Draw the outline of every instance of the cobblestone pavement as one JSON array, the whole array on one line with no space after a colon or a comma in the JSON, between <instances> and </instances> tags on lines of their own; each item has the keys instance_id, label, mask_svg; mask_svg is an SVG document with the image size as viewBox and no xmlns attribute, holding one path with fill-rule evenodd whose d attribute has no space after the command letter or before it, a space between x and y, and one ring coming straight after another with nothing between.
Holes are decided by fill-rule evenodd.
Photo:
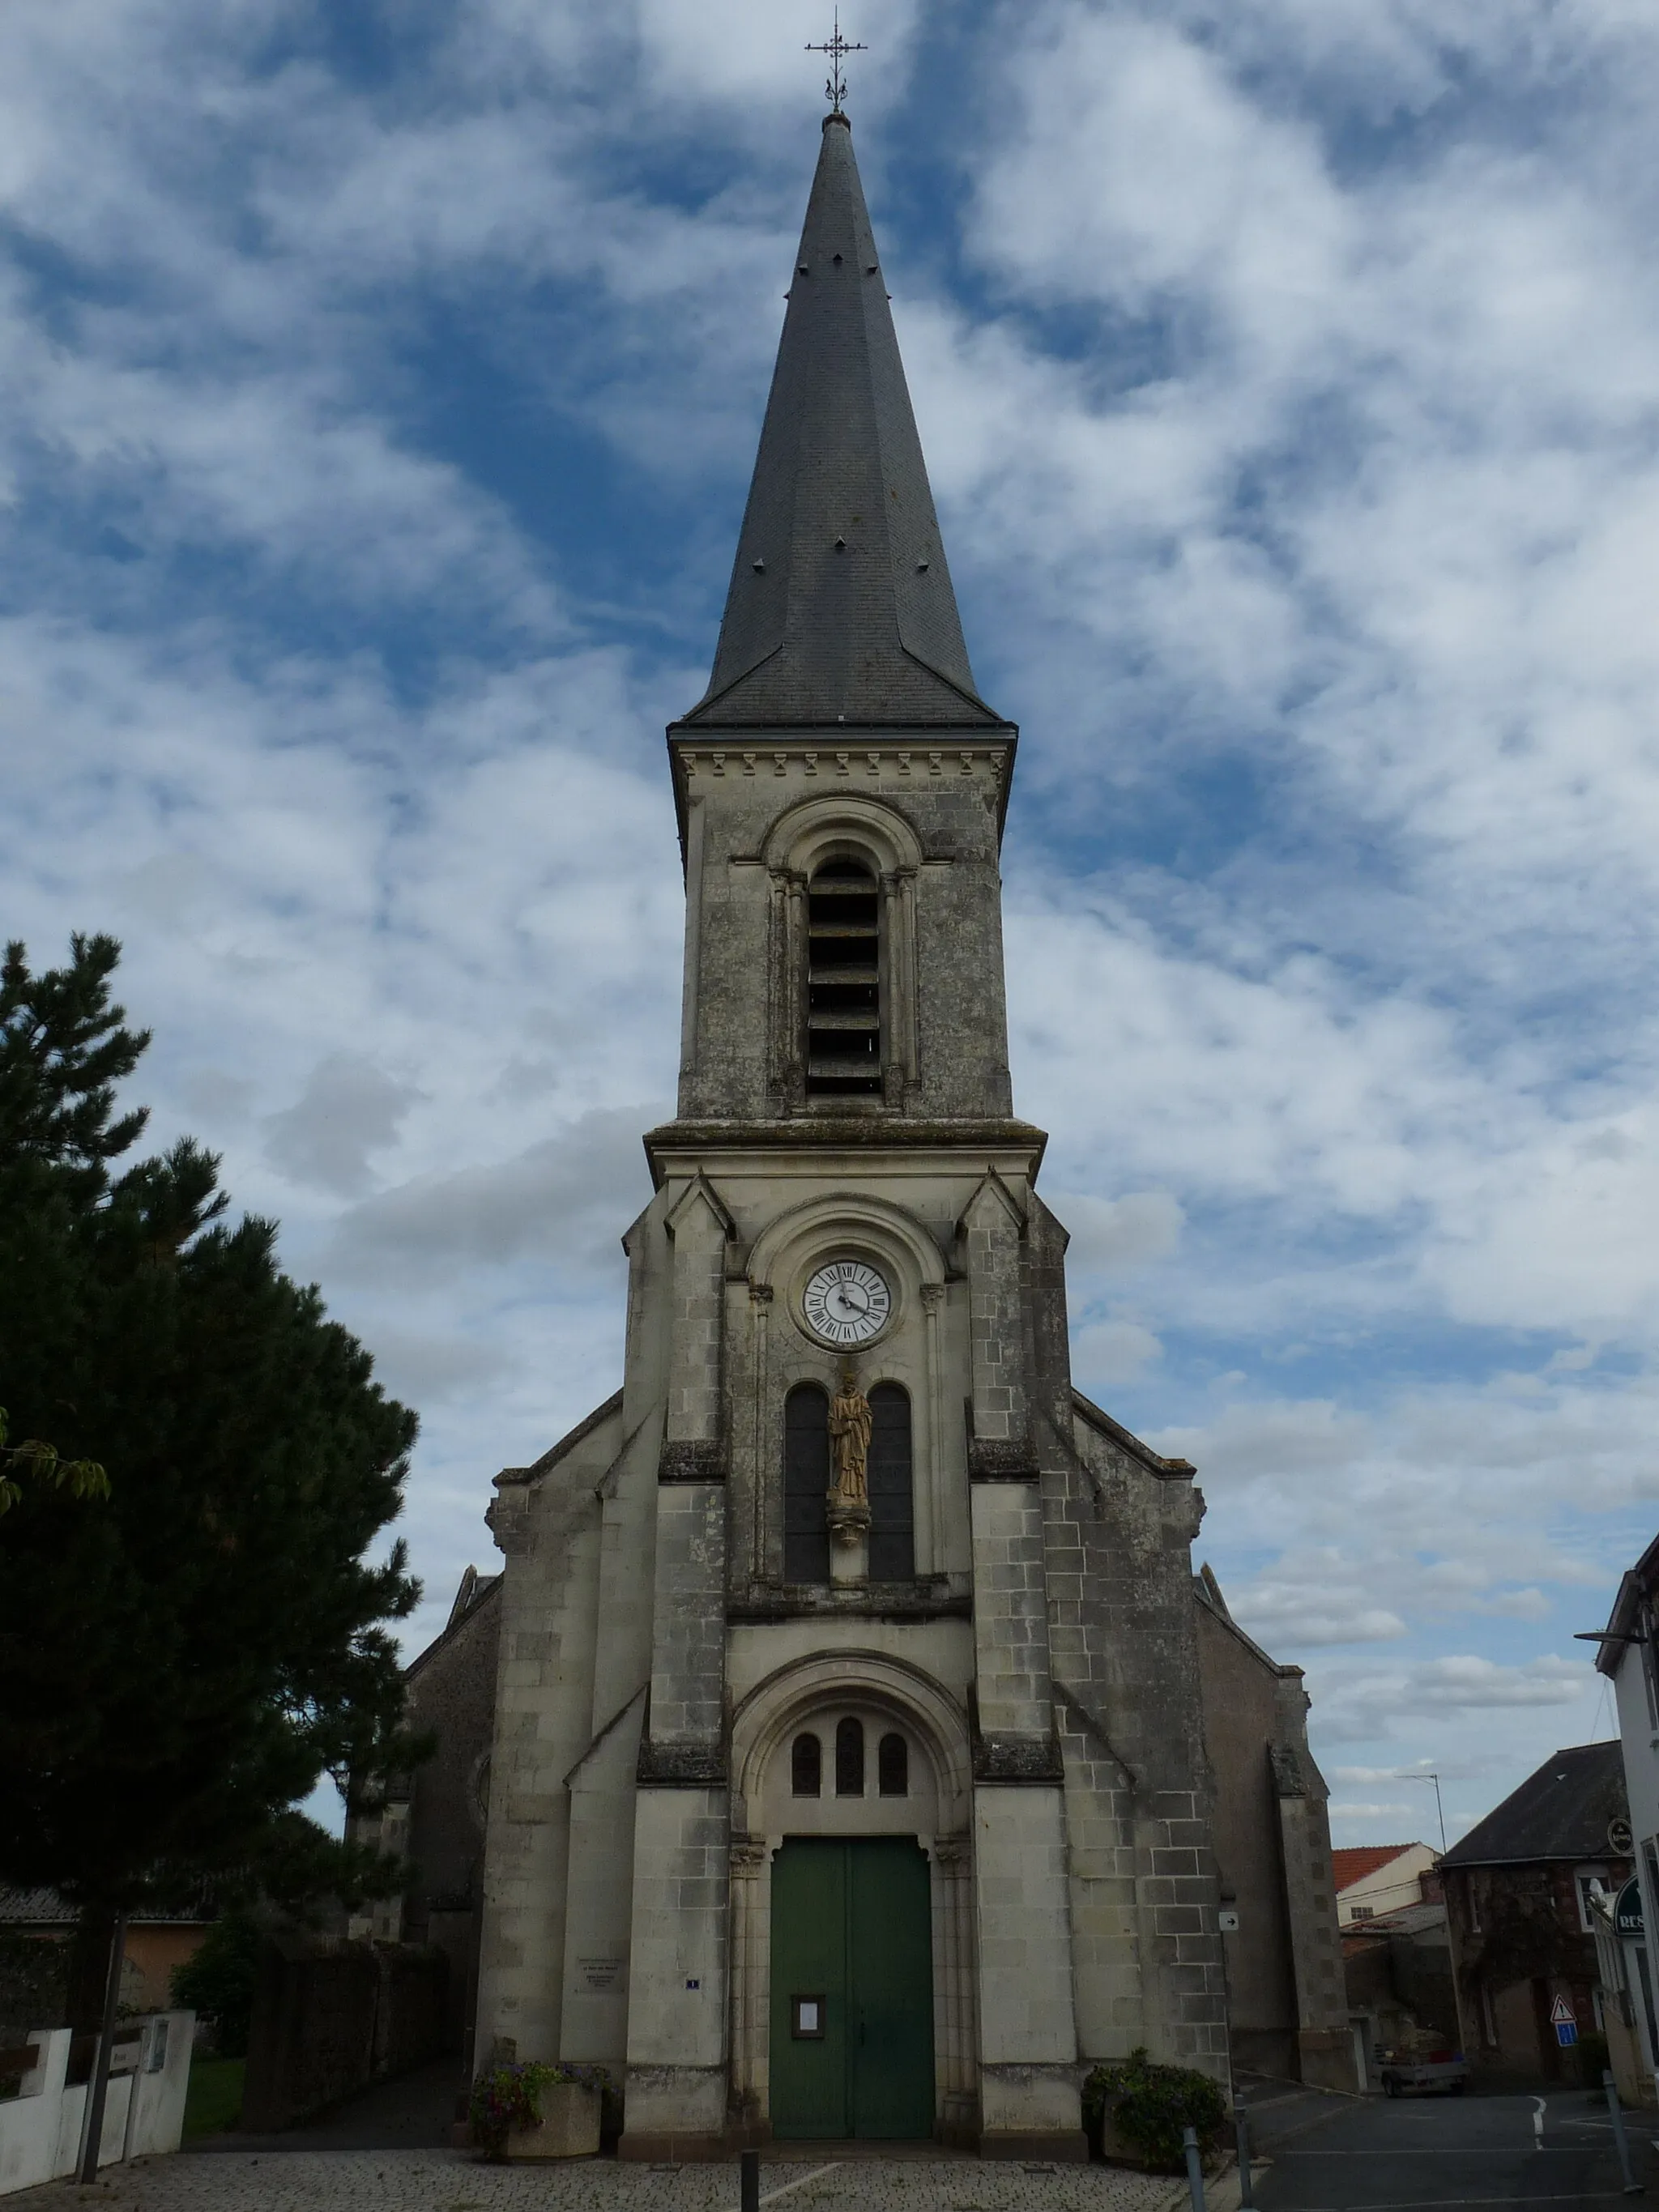
<instances>
[{"instance_id":1,"label":"cobblestone pavement","mask_svg":"<svg viewBox=\"0 0 1659 2212\"><path fill-rule=\"evenodd\" d=\"M736 2164L657 2168L599 2160L545 2166L490 2166L464 2153L432 2151L190 2154L147 2160L106 2170L94 2187L59 2181L9 2197L6 2212L738 2212L738 2174ZM973 2160L860 2160L816 2166L767 2162L762 2166L762 2206L781 2212L1164 2212L1178 2184L1110 2168L1060 2164L1050 2168Z\"/></svg>"}]
</instances>

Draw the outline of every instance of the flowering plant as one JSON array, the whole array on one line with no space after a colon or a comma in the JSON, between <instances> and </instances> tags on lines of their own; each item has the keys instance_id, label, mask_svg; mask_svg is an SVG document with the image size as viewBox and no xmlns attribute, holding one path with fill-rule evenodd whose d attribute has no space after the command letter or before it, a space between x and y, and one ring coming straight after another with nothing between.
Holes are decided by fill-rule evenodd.
<instances>
[{"instance_id":1,"label":"flowering plant","mask_svg":"<svg viewBox=\"0 0 1659 2212\"><path fill-rule=\"evenodd\" d=\"M473 2138L492 2159L501 2160L512 2130L534 2128L541 2124L540 2100L545 2087L571 2083L599 2091L608 2107L614 2094L605 2068L593 2065L532 2061L498 2065L477 2079L471 2093L469 2116Z\"/></svg>"}]
</instances>

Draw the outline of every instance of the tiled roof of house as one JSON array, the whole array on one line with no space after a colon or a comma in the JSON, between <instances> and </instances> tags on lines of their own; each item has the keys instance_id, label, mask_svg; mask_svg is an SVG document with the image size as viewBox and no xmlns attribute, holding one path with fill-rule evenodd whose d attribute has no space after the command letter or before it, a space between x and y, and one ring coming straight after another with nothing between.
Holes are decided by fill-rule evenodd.
<instances>
[{"instance_id":1,"label":"tiled roof of house","mask_svg":"<svg viewBox=\"0 0 1659 2212\"><path fill-rule=\"evenodd\" d=\"M0 1886L0 1926L72 1929L79 1919L79 1909L49 1887L18 1888ZM215 1910L204 1905L171 1911L159 1908L136 1910L130 1917L131 1925L204 1925L217 1917Z\"/></svg>"},{"instance_id":2,"label":"tiled roof of house","mask_svg":"<svg viewBox=\"0 0 1659 2212\"><path fill-rule=\"evenodd\" d=\"M1410 1842L1395 1844L1333 1850L1332 1856L1334 1887L1339 1894L1416 1847Z\"/></svg>"},{"instance_id":3,"label":"tiled roof of house","mask_svg":"<svg viewBox=\"0 0 1659 2212\"><path fill-rule=\"evenodd\" d=\"M0 1887L0 1925L73 1925L77 1917L76 1911L51 1889L41 1887L25 1889Z\"/></svg>"},{"instance_id":4,"label":"tiled roof of house","mask_svg":"<svg viewBox=\"0 0 1659 2212\"><path fill-rule=\"evenodd\" d=\"M1608 1834L1609 1822L1629 1818L1620 1742L1617 1739L1559 1750L1445 1855L1444 1863L1452 1867L1606 1857L1612 1848Z\"/></svg>"}]
</instances>

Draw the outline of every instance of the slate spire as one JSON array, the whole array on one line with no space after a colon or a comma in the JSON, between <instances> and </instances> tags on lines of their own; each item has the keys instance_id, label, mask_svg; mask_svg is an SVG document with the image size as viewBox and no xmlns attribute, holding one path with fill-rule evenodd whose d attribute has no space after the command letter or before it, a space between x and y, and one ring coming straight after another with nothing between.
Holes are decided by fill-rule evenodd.
<instances>
[{"instance_id":1,"label":"slate spire","mask_svg":"<svg viewBox=\"0 0 1659 2212\"><path fill-rule=\"evenodd\" d=\"M839 723L889 727L1000 725L975 692L847 119L839 111L827 117L708 692L685 722L743 726Z\"/></svg>"}]
</instances>

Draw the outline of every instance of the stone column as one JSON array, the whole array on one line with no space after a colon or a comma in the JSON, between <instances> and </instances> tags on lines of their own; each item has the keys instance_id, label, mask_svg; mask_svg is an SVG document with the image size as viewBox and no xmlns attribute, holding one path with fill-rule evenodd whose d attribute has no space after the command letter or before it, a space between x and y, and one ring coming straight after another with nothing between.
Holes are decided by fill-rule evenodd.
<instances>
[{"instance_id":1,"label":"stone column","mask_svg":"<svg viewBox=\"0 0 1659 2212\"><path fill-rule=\"evenodd\" d=\"M731 2116L744 2131L757 2128L765 2110L766 2053L769 2024L768 1959L761 1903L768 1850L763 1839L733 1838L730 1853L732 1953L731 1979Z\"/></svg>"}]
</instances>

